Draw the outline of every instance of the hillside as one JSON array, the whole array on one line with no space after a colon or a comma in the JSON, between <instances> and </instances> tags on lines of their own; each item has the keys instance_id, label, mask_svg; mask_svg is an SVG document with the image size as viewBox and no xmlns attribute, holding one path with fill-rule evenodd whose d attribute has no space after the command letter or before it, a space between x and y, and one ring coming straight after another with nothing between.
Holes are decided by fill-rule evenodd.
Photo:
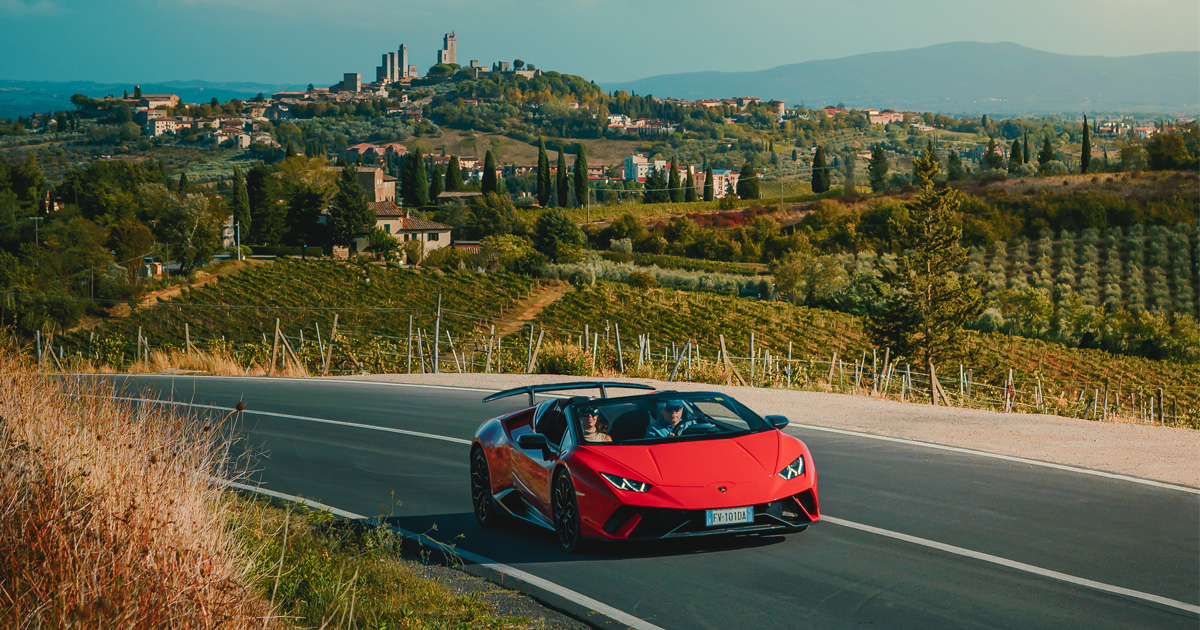
<instances>
[{"instance_id":1,"label":"hillside","mask_svg":"<svg viewBox=\"0 0 1200 630\"><path fill-rule=\"evenodd\" d=\"M82 93L98 98L107 95L119 96L125 91L133 92L134 82L121 84L84 81L53 82L0 80L0 119L28 115L32 112L49 112L74 109L69 99L73 94ZM171 93L179 95L185 102L207 102L213 98L223 102L232 99L250 99L260 92L266 95L279 91L305 89L302 85L193 81L169 81L141 84L143 94Z\"/></svg>"},{"instance_id":2,"label":"hillside","mask_svg":"<svg viewBox=\"0 0 1200 630\"><path fill-rule=\"evenodd\" d=\"M663 97L696 98L725 98L744 95L783 100L790 106L804 102L809 108L842 103L850 107L870 107L939 112L1004 114L1046 112L1185 112L1194 115L1200 106L1200 52L1173 52L1121 57L1059 55L1008 43L955 42L916 49L874 53L785 65L766 70L745 72L698 72L655 76L634 81L603 85L606 90L620 89Z\"/></svg>"}]
</instances>

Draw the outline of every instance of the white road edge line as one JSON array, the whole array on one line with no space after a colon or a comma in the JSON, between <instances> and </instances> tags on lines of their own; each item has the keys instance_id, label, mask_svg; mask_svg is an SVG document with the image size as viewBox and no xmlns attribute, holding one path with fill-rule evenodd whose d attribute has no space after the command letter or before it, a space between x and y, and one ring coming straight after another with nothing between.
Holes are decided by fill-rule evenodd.
<instances>
[{"instance_id":1,"label":"white road edge line","mask_svg":"<svg viewBox=\"0 0 1200 630\"><path fill-rule=\"evenodd\" d=\"M495 561L469 551L451 547L428 537L396 526L388 526L405 537L416 540L423 544L437 548L448 554L459 557L472 563L511 577L530 585L541 589L610 618L619 623L636 630L665 630L658 626L570 589L506 564ZM368 519L364 516L300 497L262 488L225 480L215 479L222 485L303 504L321 510L326 510L333 514L344 518L364 521Z\"/></svg>"},{"instance_id":2,"label":"white road edge line","mask_svg":"<svg viewBox=\"0 0 1200 630\"><path fill-rule=\"evenodd\" d=\"M823 514L821 520L846 527L935 549L948 553L978 560L1089 588L1126 597L1144 600L1195 614L1200 614L1200 606L1168 598L1075 576L996 556L922 538L838 518Z\"/></svg>"},{"instance_id":3,"label":"white road edge line","mask_svg":"<svg viewBox=\"0 0 1200 630\"><path fill-rule=\"evenodd\" d=\"M1079 577L992 555L872 526L830 516L823 513L821 520L846 527L883 536L942 551L1015 569L1040 576L1123 596L1143 600L1200 615L1200 606L1164 597ZM383 427L271 412L255 411L247 409L243 412L371 430L409 435L463 444L471 444L470 440ZM211 405L135 398L116 398L120 400L150 402L206 408L224 411L232 411L236 409ZM458 552L465 557L471 552ZM531 579L543 580L531 575Z\"/></svg>"},{"instance_id":4,"label":"white road edge line","mask_svg":"<svg viewBox=\"0 0 1200 630\"><path fill-rule=\"evenodd\" d=\"M845 429L840 429L802 423L792 423L792 427L826 432L908 445L990 458L1076 473L1118 480L1153 487L1200 495L1200 488L1186 486L1103 471L964 448ZM393 387L494 393L502 390L458 386L354 380L350 379L314 378L323 382L389 386ZM206 376L203 378L214 379L245 380L248 378L297 381L290 377L260 377ZM177 378L177 375L135 375L139 378L147 377L162 378ZM552 398L565 397L552 394L538 394L538 396Z\"/></svg>"}]
</instances>

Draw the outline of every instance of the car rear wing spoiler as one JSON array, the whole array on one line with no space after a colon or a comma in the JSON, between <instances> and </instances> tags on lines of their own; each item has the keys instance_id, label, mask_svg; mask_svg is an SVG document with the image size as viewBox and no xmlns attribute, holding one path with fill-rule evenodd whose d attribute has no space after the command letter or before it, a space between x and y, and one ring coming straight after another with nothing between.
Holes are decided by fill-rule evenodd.
<instances>
[{"instance_id":1,"label":"car rear wing spoiler","mask_svg":"<svg viewBox=\"0 0 1200 630\"><path fill-rule=\"evenodd\" d=\"M656 390L652 386L634 383L586 381L559 383L525 386L502 391L488 396L483 399L485 403L522 394L528 394L530 407L535 404L535 396L539 393L555 391L572 390L599 389L601 398L607 398L607 389L614 388L648 390Z\"/></svg>"}]
</instances>

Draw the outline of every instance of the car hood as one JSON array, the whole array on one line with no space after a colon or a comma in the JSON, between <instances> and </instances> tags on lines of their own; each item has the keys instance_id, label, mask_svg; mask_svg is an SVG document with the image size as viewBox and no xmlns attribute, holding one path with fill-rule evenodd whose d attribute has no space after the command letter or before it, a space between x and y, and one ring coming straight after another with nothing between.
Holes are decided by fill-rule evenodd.
<instances>
[{"instance_id":1,"label":"car hood","mask_svg":"<svg viewBox=\"0 0 1200 630\"><path fill-rule=\"evenodd\" d=\"M778 473L782 435L777 431L765 431L739 437L647 445L618 445L588 447L590 464L597 471L644 480L658 486L703 487L715 483L742 483L760 479Z\"/></svg>"}]
</instances>

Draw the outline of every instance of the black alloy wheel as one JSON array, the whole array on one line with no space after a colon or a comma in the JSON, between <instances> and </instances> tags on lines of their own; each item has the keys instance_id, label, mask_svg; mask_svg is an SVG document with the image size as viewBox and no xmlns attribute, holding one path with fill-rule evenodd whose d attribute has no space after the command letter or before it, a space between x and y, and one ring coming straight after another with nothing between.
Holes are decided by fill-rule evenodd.
<instances>
[{"instance_id":1,"label":"black alloy wheel","mask_svg":"<svg viewBox=\"0 0 1200 630\"><path fill-rule=\"evenodd\" d=\"M490 474L486 457L482 448L476 448L472 450L470 461L470 471L471 493L474 515L481 526L489 527L495 524L499 517L491 491Z\"/></svg>"},{"instance_id":2,"label":"black alloy wheel","mask_svg":"<svg viewBox=\"0 0 1200 630\"><path fill-rule=\"evenodd\" d=\"M573 553L579 548L581 540L579 515L576 494L570 474L564 471L556 475L553 488L553 506L554 526L561 548L568 553Z\"/></svg>"}]
</instances>

